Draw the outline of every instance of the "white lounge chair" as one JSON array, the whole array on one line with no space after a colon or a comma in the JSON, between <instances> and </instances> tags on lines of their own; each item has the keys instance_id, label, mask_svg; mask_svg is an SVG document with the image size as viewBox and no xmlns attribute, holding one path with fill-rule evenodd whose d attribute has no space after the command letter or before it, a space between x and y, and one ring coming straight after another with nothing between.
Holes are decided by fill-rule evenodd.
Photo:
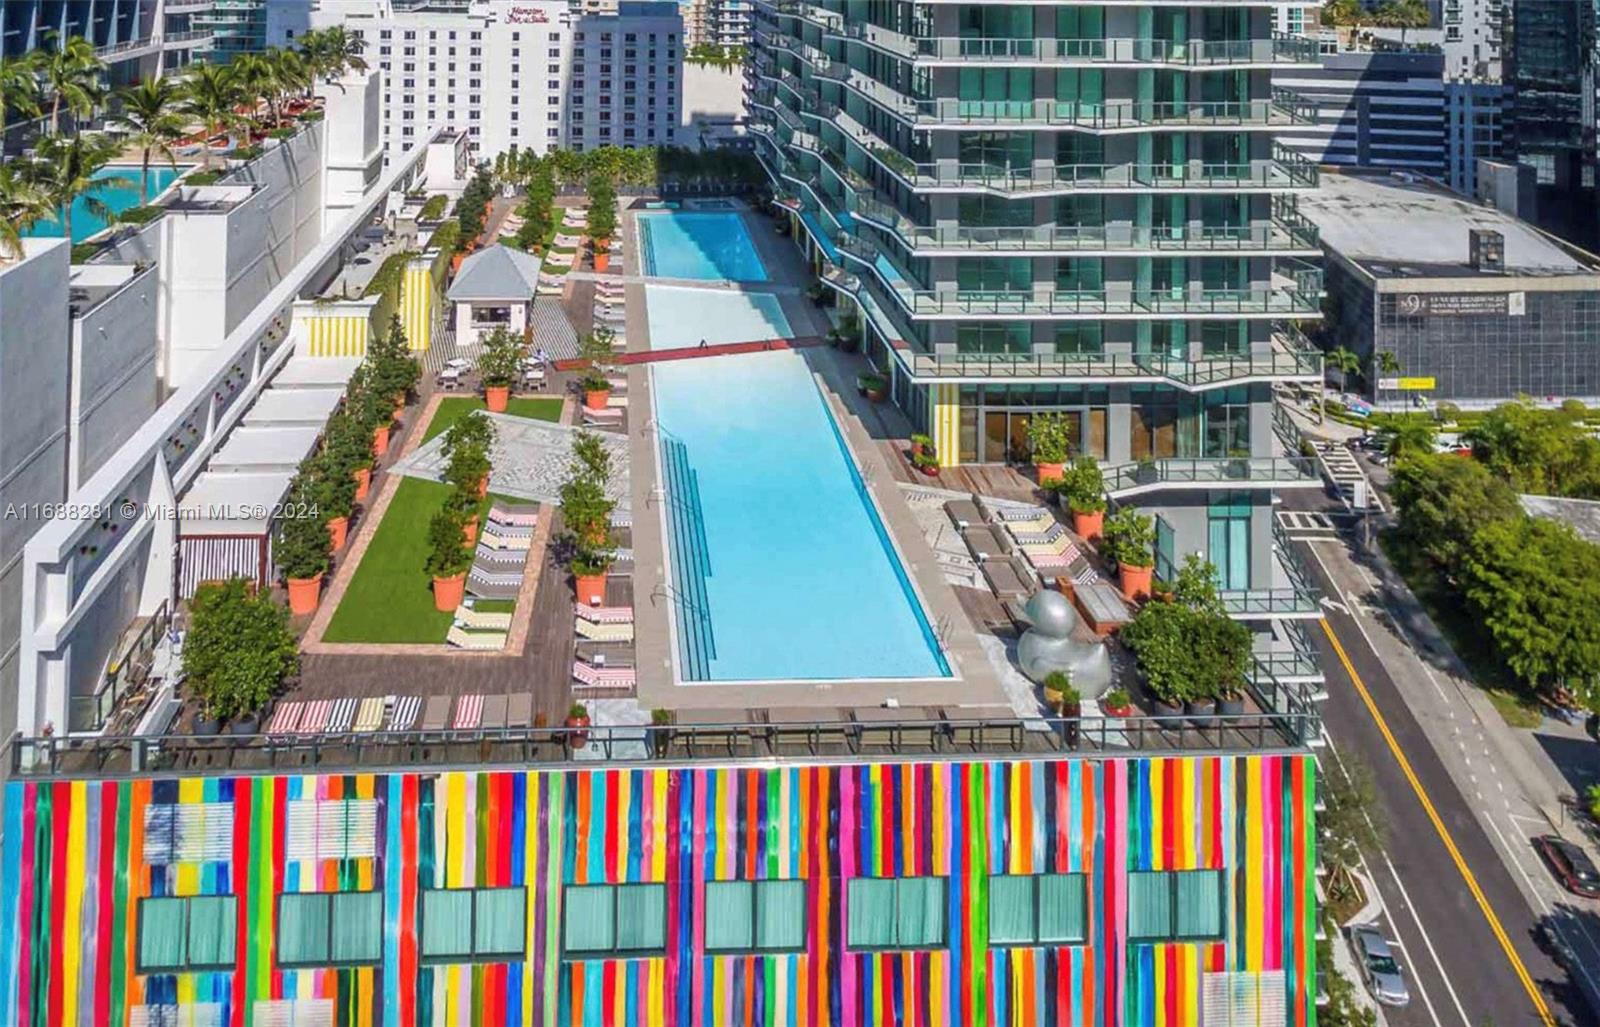
<instances>
[{"instance_id":1,"label":"white lounge chair","mask_svg":"<svg viewBox=\"0 0 1600 1027\"><path fill-rule=\"evenodd\" d=\"M460 627L452 626L447 634L446 640L449 645L467 650L489 651L503 648L507 639L507 633L503 631L468 631Z\"/></svg>"},{"instance_id":2,"label":"white lounge chair","mask_svg":"<svg viewBox=\"0 0 1600 1027\"><path fill-rule=\"evenodd\" d=\"M598 623L579 618L575 622L575 632L578 636L587 640L601 642L631 642L634 638L634 627L632 623Z\"/></svg>"}]
</instances>

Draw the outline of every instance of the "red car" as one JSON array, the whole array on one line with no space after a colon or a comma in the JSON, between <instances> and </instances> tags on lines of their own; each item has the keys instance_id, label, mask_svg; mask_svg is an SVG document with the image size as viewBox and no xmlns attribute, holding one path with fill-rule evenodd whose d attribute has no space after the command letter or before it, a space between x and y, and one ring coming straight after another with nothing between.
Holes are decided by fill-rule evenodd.
<instances>
[{"instance_id":1,"label":"red car","mask_svg":"<svg viewBox=\"0 0 1600 1027\"><path fill-rule=\"evenodd\" d=\"M1590 898L1600 898L1600 872L1580 847L1558 836L1547 835L1534 838L1533 843L1547 864L1566 889L1577 895Z\"/></svg>"}]
</instances>

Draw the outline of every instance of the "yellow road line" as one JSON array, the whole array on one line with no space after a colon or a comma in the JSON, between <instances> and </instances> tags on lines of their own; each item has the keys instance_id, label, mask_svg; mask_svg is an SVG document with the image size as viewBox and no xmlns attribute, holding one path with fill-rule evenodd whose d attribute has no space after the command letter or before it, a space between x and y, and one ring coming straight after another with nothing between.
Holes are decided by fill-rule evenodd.
<instances>
[{"instance_id":1,"label":"yellow road line","mask_svg":"<svg viewBox=\"0 0 1600 1027\"><path fill-rule=\"evenodd\" d=\"M1545 1027L1556 1027L1556 1022L1546 1002L1514 947L1447 829L1361 678L1327 620L1323 618L1319 622L1340 661L1385 740L1387 745L1447 850L1505 955L1534 1005Z\"/></svg>"}]
</instances>

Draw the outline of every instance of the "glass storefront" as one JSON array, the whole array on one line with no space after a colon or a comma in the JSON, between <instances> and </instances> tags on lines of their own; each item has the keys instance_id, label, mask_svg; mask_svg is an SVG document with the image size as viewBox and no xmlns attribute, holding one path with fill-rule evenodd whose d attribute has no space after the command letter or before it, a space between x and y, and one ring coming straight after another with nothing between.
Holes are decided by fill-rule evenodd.
<instances>
[{"instance_id":1,"label":"glass storefront","mask_svg":"<svg viewBox=\"0 0 1600 1027\"><path fill-rule=\"evenodd\" d=\"M1074 386L1021 384L963 385L960 390L960 420L959 453L962 463L1028 462L1027 426L1030 417L1039 410L1064 413L1074 453L1105 459L1109 402L1107 389Z\"/></svg>"}]
</instances>

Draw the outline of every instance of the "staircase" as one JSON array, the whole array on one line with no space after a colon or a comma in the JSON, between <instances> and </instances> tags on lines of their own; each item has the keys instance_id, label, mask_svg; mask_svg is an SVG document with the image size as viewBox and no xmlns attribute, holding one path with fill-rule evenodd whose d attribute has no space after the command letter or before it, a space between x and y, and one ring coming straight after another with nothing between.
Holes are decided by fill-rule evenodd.
<instances>
[{"instance_id":1,"label":"staircase","mask_svg":"<svg viewBox=\"0 0 1600 1027\"><path fill-rule=\"evenodd\" d=\"M689 464L687 450L683 443L663 430L661 436L663 487L662 501L666 503L668 538L676 581L673 597L678 623L680 665L687 680L706 680L709 676L709 662L717 656L710 613L706 579L712 575L705 536L696 473Z\"/></svg>"}]
</instances>

